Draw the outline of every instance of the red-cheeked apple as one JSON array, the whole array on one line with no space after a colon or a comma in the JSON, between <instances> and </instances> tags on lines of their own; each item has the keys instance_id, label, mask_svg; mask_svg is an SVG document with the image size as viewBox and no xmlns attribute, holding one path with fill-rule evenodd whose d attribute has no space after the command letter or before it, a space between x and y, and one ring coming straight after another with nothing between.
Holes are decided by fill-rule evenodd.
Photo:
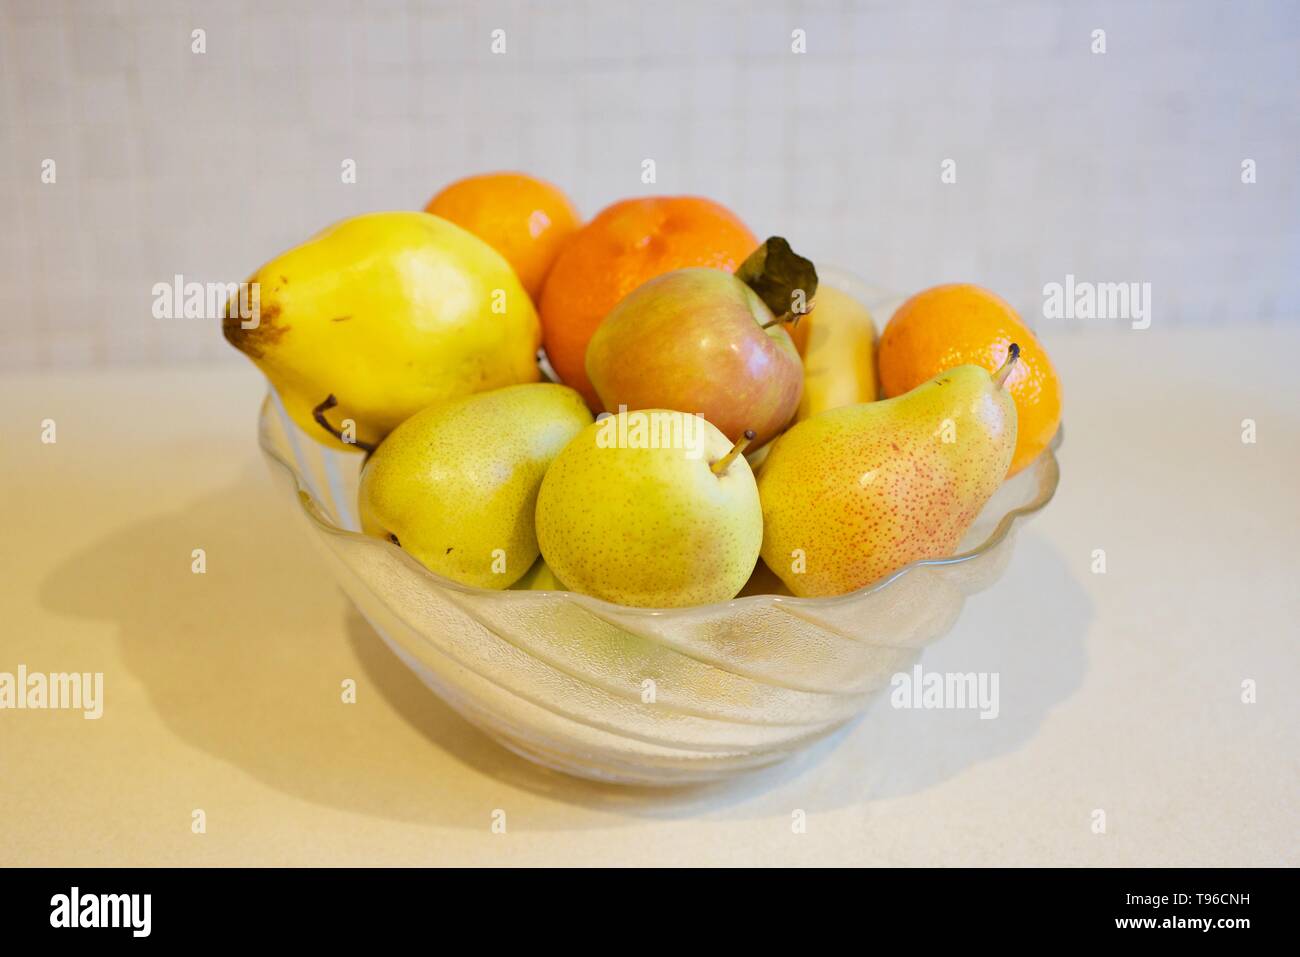
<instances>
[{"instance_id":1,"label":"red-cheeked apple","mask_svg":"<svg viewBox=\"0 0 1300 957\"><path fill-rule=\"evenodd\" d=\"M606 410L666 409L701 414L734 443L749 429L756 433L751 447L757 448L781 433L798 408L803 384L803 365L788 332L754 290L730 273L712 268L686 268L664 274L641 285L617 304L604 319L587 347L586 370Z\"/></svg>"}]
</instances>

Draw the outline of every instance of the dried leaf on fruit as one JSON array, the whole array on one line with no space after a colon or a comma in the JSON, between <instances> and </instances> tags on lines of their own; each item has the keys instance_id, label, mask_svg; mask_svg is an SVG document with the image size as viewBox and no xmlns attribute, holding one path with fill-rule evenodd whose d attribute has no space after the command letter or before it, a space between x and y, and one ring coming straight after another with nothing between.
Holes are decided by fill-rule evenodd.
<instances>
[{"instance_id":1,"label":"dried leaf on fruit","mask_svg":"<svg viewBox=\"0 0 1300 957\"><path fill-rule=\"evenodd\" d=\"M775 236L769 238L752 253L747 258L736 271L736 276L752 288L777 318L789 312L802 313L811 309L818 285L817 269L810 260L795 253L783 237ZM802 299L797 298L801 291Z\"/></svg>"}]
</instances>

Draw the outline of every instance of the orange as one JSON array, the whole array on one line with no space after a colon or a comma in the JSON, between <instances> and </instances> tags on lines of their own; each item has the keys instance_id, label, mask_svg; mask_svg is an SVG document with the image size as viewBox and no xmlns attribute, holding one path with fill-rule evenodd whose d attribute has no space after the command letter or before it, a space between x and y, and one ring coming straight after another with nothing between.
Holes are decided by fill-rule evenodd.
<instances>
[{"instance_id":1,"label":"orange","mask_svg":"<svg viewBox=\"0 0 1300 957\"><path fill-rule=\"evenodd\" d=\"M546 281L539 306L545 350L560 380L581 392L592 409L601 410L601 403L584 370L587 344L605 315L628 293L650 279L679 268L708 266L733 272L758 245L757 239L733 213L713 201L696 197L655 197L623 200L608 207L575 234L562 251Z\"/></svg>"},{"instance_id":2,"label":"orange","mask_svg":"<svg viewBox=\"0 0 1300 957\"><path fill-rule=\"evenodd\" d=\"M1017 442L1008 476L1024 468L1049 444L1058 429L1061 415L1061 389L1057 375L1042 345L1009 304L989 290L970 284L946 284L917 293L898 308L884 330L878 346L878 365L881 385L887 398L900 395L956 365L975 364L993 372L1005 361L1012 341L1020 345L1020 358L1005 384L1016 404L1018 425Z\"/></svg>"},{"instance_id":3,"label":"orange","mask_svg":"<svg viewBox=\"0 0 1300 957\"><path fill-rule=\"evenodd\" d=\"M565 195L550 183L521 173L501 172L468 177L451 184L435 196L425 207L425 211L451 221L477 236L495 249L510 263L530 297L536 302L547 274L563 245L580 225L580 217Z\"/></svg>"}]
</instances>

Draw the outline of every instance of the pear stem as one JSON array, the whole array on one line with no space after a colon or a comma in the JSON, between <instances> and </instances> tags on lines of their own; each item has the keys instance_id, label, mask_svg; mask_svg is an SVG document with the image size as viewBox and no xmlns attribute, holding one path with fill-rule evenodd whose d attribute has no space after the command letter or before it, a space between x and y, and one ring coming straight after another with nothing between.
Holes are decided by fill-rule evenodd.
<instances>
[{"instance_id":1,"label":"pear stem","mask_svg":"<svg viewBox=\"0 0 1300 957\"><path fill-rule=\"evenodd\" d=\"M369 454L375 451L376 446L372 444L359 439L346 440L341 431L332 426L326 418L324 413L328 410L334 408L338 403L335 396L331 393L313 409L313 418L322 428L342 443L349 445L353 445Z\"/></svg>"},{"instance_id":2,"label":"pear stem","mask_svg":"<svg viewBox=\"0 0 1300 957\"><path fill-rule=\"evenodd\" d=\"M1011 343L1009 347L1009 354L1003 365L993 374L992 379L995 386L1002 387L1007 379L1020 356L1020 349L1019 345L1015 343Z\"/></svg>"},{"instance_id":3,"label":"pear stem","mask_svg":"<svg viewBox=\"0 0 1300 957\"><path fill-rule=\"evenodd\" d=\"M725 473L731 464L755 438L755 432L747 429L740 440L735 443L730 451L722 458L713 463L710 467L714 474L720 476Z\"/></svg>"}]
</instances>

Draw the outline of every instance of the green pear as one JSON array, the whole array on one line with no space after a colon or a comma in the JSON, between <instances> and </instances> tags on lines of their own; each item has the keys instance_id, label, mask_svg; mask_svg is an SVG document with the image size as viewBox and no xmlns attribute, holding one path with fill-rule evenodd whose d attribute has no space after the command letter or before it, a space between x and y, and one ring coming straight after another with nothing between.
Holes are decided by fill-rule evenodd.
<instances>
[{"instance_id":1,"label":"green pear","mask_svg":"<svg viewBox=\"0 0 1300 957\"><path fill-rule=\"evenodd\" d=\"M359 509L364 532L393 541L434 572L460 583L503 590L529 571L539 553L533 518L538 490L546 470L560 450L593 420L580 395L570 388L550 383L516 385L459 399L420 411L393 430L364 464L359 485Z\"/></svg>"},{"instance_id":2,"label":"green pear","mask_svg":"<svg viewBox=\"0 0 1300 957\"><path fill-rule=\"evenodd\" d=\"M762 517L756 482L741 452L753 437L752 433L734 445L704 417L666 410L642 410L607 416L583 430L558 456L547 473L538 496L536 519L538 540L546 563L571 589L619 604L646 607L677 607L729 600L739 592L755 567L762 539Z\"/></svg>"},{"instance_id":3,"label":"green pear","mask_svg":"<svg viewBox=\"0 0 1300 957\"><path fill-rule=\"evenodd\" d=\"M776 440L760 472L759 485L764 521L763 560L797 596L839 595L863 587L918 559L950 556L975 518L1006 476L1016 444L1017 422L1014 402L1002 386L1020 352L1012 343L1008 360L993 376L974 364L952 368L905 394L889 400L834 408L801 421Z\"/></svg>"},{"instance_id":4,"label":"green pear","mask_svg":"<svg viewBox=\"0 0 1300 957\"><path fill-rule=\"evenodd\" d=\"M540 556L530 569L509 588L515 590L568 591L566 587Z\"/></svg>"}]
</instances>

